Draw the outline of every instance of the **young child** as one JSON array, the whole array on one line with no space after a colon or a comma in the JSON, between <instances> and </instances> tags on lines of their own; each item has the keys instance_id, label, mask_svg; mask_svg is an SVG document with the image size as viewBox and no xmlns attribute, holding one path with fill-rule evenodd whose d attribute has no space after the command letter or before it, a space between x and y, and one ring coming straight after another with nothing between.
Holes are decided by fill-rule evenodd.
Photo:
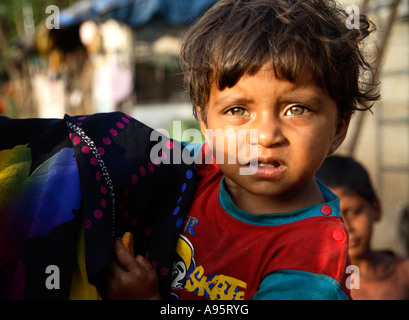
<instances>
[{"instance_id":1,"label":"young child","mask_svg":"<svg viewBox=\"0 0 409 320\"><path fill-rule=\"evenodd\" d=\"M337 197L315 179L315 174L328 154L333 153L344 140L352 113L356 110L369 109L365 104L378 98L377 92L366 92L362 89L359 77L362 71L373 71L360 50L360 42L371 32L372 24L364 17L360 16L360 29L348 29L345 24L347 15L334 1L252 0L222 0L214 5L186 34L181 51L181 57L187 87L204 136L219 129L235 137L239 143L232 151L240 152L240 132L246 132L245 149L247 154L252 147L257 146L256 157L245 161L229 161L232 149L226 136L221 145L209 137L196 161L199 180L195 196L177 245L173 274L172 294L175 299L349 299L345 270L350 263L347 250L348 236L340 215ZM118 240L115 247L116 261L111 265L107 282L107 298L159 299L156 271L143 256L132 257ZM207 145L212 146L213 155L223 154L222 160L212 164L203 163ZM251 174L242 174L247 168Z\"/></svg>"},{"instance_id":2,"label":"young child","mask_svg":"<svg viewBox=\"0 0 409 320\"><path fill-rule=\"evenodd\" d=\"M371 248L371 240L373 224L381 219L381 203L374 190L367 172L362 165L350 157L332 156L325 160L322 166L317 173L317 178L328 186L334 193L340 197L340 203L341 213L349 233L349 254L353 264L359 268L359 276L355 275L360 284L355 283L352 287L351 294L354 299L394 300L409 299L409 260L390 251L376 251Z\"/></svg>"}]
</instances>

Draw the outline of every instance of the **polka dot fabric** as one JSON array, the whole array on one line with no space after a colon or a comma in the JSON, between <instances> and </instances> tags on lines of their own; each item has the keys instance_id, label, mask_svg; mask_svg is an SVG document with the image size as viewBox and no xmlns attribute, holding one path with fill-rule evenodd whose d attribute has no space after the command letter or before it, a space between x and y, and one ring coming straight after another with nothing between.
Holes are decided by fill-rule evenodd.
<instances>
[{"instance_id":1,"label":"polka dot fabric","mask_svg":"<svg viewBox=\"0 0 409 320\"><path fill-rule=\"evenodd\" d=\"M173 147L180 142L164 137L163 149L151 160L150 153L153 147L158 143L157 139L151 142L150 136L153 130L124 113L117 112L106 114L98 114L87 116L65 117L77 161L83 195L83 224L85 231L87 272L90 279L98 284L98 275L111 263L113 256L113 240L129 230L134 234L135 253L144 255L156 267L160 280L160 292L165 297L169 296L173 258L176 242L194 194L196 179L195 165L172 164L173 151L183 149ZM167 159L165 164L160 161Z\"/></svg>"}]
</instances>

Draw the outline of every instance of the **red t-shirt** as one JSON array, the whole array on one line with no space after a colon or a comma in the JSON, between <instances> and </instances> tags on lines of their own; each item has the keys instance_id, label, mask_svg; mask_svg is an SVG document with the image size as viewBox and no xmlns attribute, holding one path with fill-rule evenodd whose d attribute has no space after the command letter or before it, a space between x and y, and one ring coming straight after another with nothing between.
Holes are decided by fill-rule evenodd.
<instances>
[{"instance_id":1,"label":"red t-shirt","mask_svg":"<svg viewBox=\"0 0 409 320\"><path fill-rule=\"evenodd\" d=\"M172 296L178 299L217 299L240 300L244 299L278 297L285 299L321 298L334 297L349 298L349 291L345 286L348 274L344 273L349 264L347 231L340 217L339 208L339 199L318 181L322 193L327 202L323 204L310 206L290 213L258 215L245 212L235 206L224 185L223 175L217 165L197 164L199 181L193 202L177 245L173 273ZM330 293L326 295L327 286Z\"/></svg>"}]
</instances>

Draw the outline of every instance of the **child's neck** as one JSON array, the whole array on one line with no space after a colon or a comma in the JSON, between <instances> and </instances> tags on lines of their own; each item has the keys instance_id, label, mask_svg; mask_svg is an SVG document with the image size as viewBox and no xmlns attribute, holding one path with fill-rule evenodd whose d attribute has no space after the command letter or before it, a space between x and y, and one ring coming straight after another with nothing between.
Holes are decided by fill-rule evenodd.
<instances>
[{"instance_id":1,"label":"child's neck","mask_svg":"<svg viewBox=\"0 0 409 320\"><path fill-rule=\"evenodd\" d=\"M295 191L288 192L277 196L268 196L251 193L241 188L238 188L226 179L227 189L235 205L244 211L255 214L287 213L301 209L311 205L319 204L325 202L325 200L315 180L315 179L307 185L299 188Z\"/></svg>"},{"instance_id":2,"label":"child's neck","mask_svg":"<svg viewBox=\"0 0 409 320\"><path fill-rule=\"evenodd\" d=\"M368 249L368 250L365 254L358 258L356 257L351 258L351 262L359 268L360 274L363 278L369 279L373 279L382 278L387 274L389 274L388 270L393 268L394 256L381 252L372 251Z\"/></svg>"}]
</instances>

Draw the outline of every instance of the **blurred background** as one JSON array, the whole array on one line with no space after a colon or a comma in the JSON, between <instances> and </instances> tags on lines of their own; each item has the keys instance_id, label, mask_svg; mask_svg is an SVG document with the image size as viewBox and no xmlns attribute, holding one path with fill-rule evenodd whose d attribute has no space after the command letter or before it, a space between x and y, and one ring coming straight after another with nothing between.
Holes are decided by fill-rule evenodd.
<instances>
[{"instance_id":1,"label":"blurred background","mask_svg":"<svg viewBox=\"0 0 409 320\"><path fill-rule=\"evenodd\" d=\"M189 25L217 0L60 0L57 5L53 0L0 0L0 115L16 118L38 117L45 118L62 118L65 113L75 115L121 110L154 128L163 128L172 134L172 124L174 120L182 121L182 128L198 127L192 116L192 110L183 86L179 67L178 54L181 37ZM340 4L357 6L360 12L372 18L377 25L377 31L371 40L376 45L367 45L368 54L376 61L380 69L378 76L382 84L382 99L374 105L373 112L358 113L354 116L346 141L336 153L353 156L368 169L383 205L383 218L376 224L373 244L375 248L382 249L388 248L404 254L409 254L409 0L340 0Z\"/></svg>"}]
</instances>

